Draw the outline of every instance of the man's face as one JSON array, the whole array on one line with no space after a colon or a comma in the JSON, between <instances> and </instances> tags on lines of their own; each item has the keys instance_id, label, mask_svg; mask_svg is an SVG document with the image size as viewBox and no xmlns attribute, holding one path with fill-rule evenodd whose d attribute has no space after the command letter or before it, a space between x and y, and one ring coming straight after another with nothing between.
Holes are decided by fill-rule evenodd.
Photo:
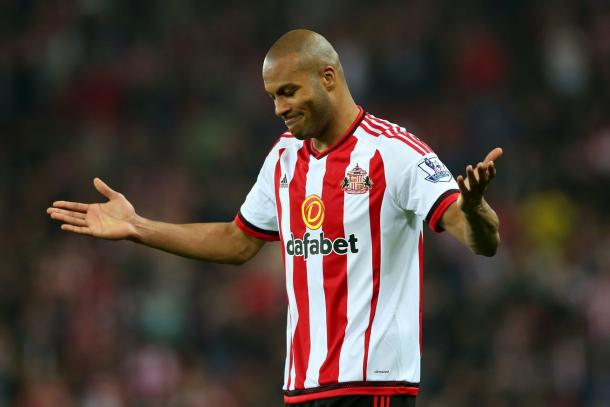
<instances>
[{"instance_id":1,"label":"man's face","mask_svg":"<svg viewBox=\"0 0 610 407\"><path fill-rule=\"evenodd\" d=\"M283 119L289 131L297 138L301 140L314 137L320 134L328 124L332 115L332 104L329 94L322 84L320 74L302 68L296 55L292 54L278 58L266 58L263 67L263 78L266 91L274 101L276 115Z\"/></svg>"}]
</instances>

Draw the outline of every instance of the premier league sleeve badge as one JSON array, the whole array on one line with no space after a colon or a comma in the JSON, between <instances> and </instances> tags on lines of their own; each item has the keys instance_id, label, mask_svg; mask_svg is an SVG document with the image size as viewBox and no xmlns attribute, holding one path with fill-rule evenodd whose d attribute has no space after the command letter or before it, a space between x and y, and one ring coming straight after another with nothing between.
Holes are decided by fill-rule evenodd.
<instances>
[{"instance_id":1,"label":"premier league sleeve badge","mask_svg":"<svg viewBox=\"0 0 610 407\"><path fill-rule=\"evenodd\" d=\"M435 156L431 156L423 159L417 166L427 175L425 179L428 181L435 183L440 182L449 182L452 178L451 173L447 169L443 163Z\"/></svg>"}]
</instances>

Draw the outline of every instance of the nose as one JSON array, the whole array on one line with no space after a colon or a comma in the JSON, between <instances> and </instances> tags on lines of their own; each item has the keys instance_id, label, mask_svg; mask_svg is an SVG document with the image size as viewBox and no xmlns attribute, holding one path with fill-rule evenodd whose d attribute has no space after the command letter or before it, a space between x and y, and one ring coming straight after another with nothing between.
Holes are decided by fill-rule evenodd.
<instances>
[{"instance_id":1,"label":"nose","mask_svg":"<svg viewBox=\"0 0 610 407\"><path fill-rule=\"evenodd\" d=\"M290 111L290 107L281 97L277 97L274 102L275 106L275 115L279 117L283 117Z\"/></svg>"}]
</instances>

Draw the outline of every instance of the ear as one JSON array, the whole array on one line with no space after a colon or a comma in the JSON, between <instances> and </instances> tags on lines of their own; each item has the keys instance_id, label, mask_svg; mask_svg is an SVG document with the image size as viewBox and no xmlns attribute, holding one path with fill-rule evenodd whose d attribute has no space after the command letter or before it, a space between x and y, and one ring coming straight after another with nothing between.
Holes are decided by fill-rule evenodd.
<instances>
[{"instance_id":1,"label":"ear","mask_svg":"<svg viewBox=\"0 0 610 407\"><path fill-rule=\"evenodd\" d=\"M336 70L332 66L328 65L326 66L325 66L322 72L322 82L325 88L329 91L333 89L337 86L337 74Z\"/></svg>"}]
</instances>

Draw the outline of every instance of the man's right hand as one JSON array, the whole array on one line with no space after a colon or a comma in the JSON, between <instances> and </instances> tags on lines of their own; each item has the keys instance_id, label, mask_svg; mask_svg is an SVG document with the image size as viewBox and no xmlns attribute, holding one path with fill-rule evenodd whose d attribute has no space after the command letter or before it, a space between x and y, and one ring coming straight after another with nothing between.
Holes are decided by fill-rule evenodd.
<instances>
[{"instance_id":1,"label":"man's right hand","mask_svg":"<svg viewBox=\"0 0 610 407\"><path fill-rule=\"evenodd\" d=\"M63 222L61 229L67 231L112 240L126 239L135 236L135 228L133 222L136 217L135 209L128 200L120 193L113 190L99 178L95 178L93 182L96 189L110 201L103 203L88 204L64 201L56 201L47 211L51 218Z\"/></svg>"},{"instance_id":2,"label":"man's right hand","mask_svg":"<svg viewBox=\"0 0 610 407\"><path fill-rule=\"evenodd\" d=\"M62 222L61 229L70 232L112 240L127 239L154 248L182 256L220 263L233 264L241 264L253 257L264 244L265 240L251 236L240 229L235 222L174 224L150 220L137 215L131 203L121 194L113 190L98 178L94 178L94 187L109 200L104 203L85 204L76 202L56 201L47 211L52 219Z\"/></svg>"}]
</instances>

